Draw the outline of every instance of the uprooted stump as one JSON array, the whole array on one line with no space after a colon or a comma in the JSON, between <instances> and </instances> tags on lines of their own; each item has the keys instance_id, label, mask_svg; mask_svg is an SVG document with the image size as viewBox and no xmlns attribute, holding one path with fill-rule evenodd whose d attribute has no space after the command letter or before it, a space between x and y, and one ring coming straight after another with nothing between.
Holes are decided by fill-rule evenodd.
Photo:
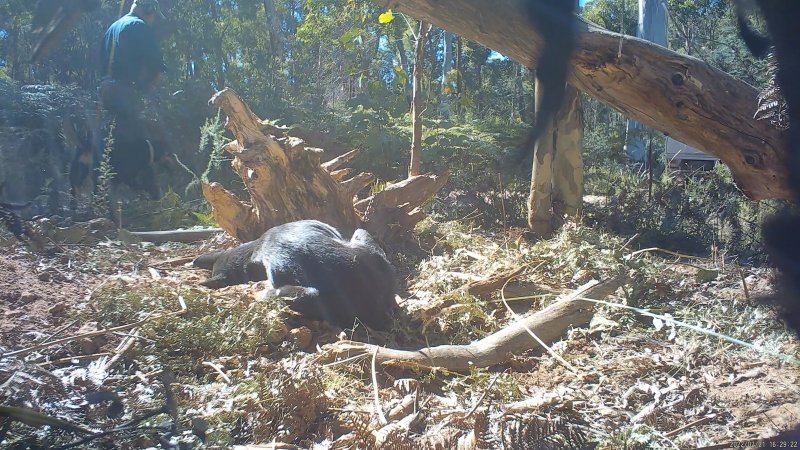
<instances>
[{"instance_id":1,"label":"uprooted stump","mask_svg":"<svg viewBox=\"0 0 800 450\"><path fill-rule=\"evenodd\" d=\"M226 126L237 138L223 147L233 157L232 168L240 176L251 199L247 203L217 182L203 183L203 194L211 205L216 222L227 232L242 241L248 241L258 238L268 229L280 224L303 219L318 219L343 230L353 230L359 227L364 228L379 239L389 239L410 230L425 216L420 207L440 190L448 178L448 174L425 174L389 185L382 191L360 200L355 197L357 193L375 181L374 175L363 172L349 178L350 170L340 167L359 153L357 149L325 163L321 163L322 149L305 146L303 139L289 136L284 130L261 121L234 90L226 88L213 96L208 104L222 109L228 116Z\"/></svg>"}]
</instances>

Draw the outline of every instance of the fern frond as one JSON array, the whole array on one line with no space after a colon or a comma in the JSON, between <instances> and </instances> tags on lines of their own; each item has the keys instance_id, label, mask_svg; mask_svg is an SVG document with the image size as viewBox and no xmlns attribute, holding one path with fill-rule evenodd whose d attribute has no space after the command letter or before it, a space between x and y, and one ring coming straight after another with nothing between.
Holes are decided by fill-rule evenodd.
<instances>
[{"instance_id":1,"label":"fern frond","mask_svg":"<svg viewBox=\"0 0 800 450\"><path fill-rule=\"evenodd\" d=\"M770 53L767 60L767 73L769 80L768 84L761 92L758 97L757 110L753 117L757 120L769 120L772 125L781 130L785 130L789 128L789 119L786 101L777 82L776 78L778 67L774 53Z\"/></svg>"},{"instance_id":2,"label":"fern frond","mask_svg":"<svg viewBox=\"0 0 800 450\"><path fill-rule=\"evenodd\" d=\"M560 449L581 450L593 448L593 445L589 443L585 432L585 427L575 418L563 417L553 418L529 413L527 414L510 414L503 417L500 429L504 448L523 450L556 450Z\"/></svg>"}]
</instances>

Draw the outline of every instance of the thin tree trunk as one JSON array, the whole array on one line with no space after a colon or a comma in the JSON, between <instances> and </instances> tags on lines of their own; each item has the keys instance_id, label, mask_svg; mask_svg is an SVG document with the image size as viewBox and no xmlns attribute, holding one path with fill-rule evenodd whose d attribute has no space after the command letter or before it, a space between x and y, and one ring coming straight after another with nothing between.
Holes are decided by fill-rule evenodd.
<instances>
[{"instance_id":1,"label":"thin tree trunk","mask_svg":"<svg viewBox=\"0 0 800 450\"><path fill-rule=\"evenodd\" d=\"M19 29L12 29L9 31L10 49L10 53L9 57L11 69L10 74L12 79L19 81L21 81L20 77L19 50Z\"/></svg>"},{"instance_id":2,"label":"thin tree trunk","mask_svg":"<svg viewBox=\"0 0 800 450\"><path fill-rule=\"evenodd\" d=\"M538 140L534 144L534 154L531 179L531 187L528 203L528 226L537 237L548 237L553 231L552 218L552 174L556 143L556 138L552 124L549 124ZM535 100L536 116L539 112L543 90L538 78L535 85Z\"/></svg>"},{"instance_id":3,"label":"thin tree trunk","mask_svg":"<svg viewBox=\"0 0 800 450\"><path fill-rule=\"evenodd\" d=\"M411 152L409 171L409 178L420 175L421 164L422 118L422 114L424 107L422 88L425 52L425 42L427 31L427 25L424 21L420 21L420 25L415 50L415 62L413 76L412 111L413 128Z\"/></svg>"},{"instance_id":4,"label":"thin tree trunk","mask_svg":"<svg viewBox=\"0 0 800 450\"><path fill-rule=\"evenodd\" d=\"M274 0L263 0L265 10L267 30L270 43L270 48L272 55L275 59L280 60L283 58L283 48L284 50L283 36L281 32L281 23L275 5Z\"/></svg>"},{"instance_id":5,"label":"thin tree trunk","mask_svg":"<svg viewBox=\"0 0 800 450\"><path fill-rule=\"evenodd\" d=\"M661 0L639 0L638 4L639 12L639 21L637 29L637 37L641 38L665 47L667 46L667 37L666 10ZM652 130L634 120L628 120L626 132L626 152L628 156L637 161L643 161L645 158L647 145L645 141L646 136L652 135Z\"/></svg>"},{"instance_id":6,"label":"thin tree trunk","mask_svg":"<svg viewBox=\"0 0 800 450\"><path fill-rule=\"evenodd\" d=\"M453 47L454 35L446 31L443 31L444 35L442 72L442 85L440 103L440 115L444 118L449 118L450 114L450 92L448 92L448 74L452 68L454 63L453 52Z\"/></svg>"},{"instance_id":7,"label":"thin tree trunk","mask_svg":"<svg viewBox=\"0 0 800 450\"><path fill-rule=\"evenodd\" d=\"M215 49L219 59L219 67L217 71L217 89L221 90L225 88L225 72L227 68L225 53L222 47L222 36L216 36L214 40ZM210 6L212 14L212 17L215 23L219 23L221 19L220 18L216 0L210 0Z\"/></svg>"},{"instance_id":8,"label":"thin tree trunk","mask_svg":"<svg viewBox=\"0 0 800 450\"><path fill-rule=\"evenodd\" d=\"M516 71L514 84L515 86L514 91L515 101L519 118L523 123L529 123L527 111L528 111L527 104L524 93L524 82L525 70L522 66L518 66Z\"/></svg>"},{"instance_id":9,"label":"thin tree trunk","mask_svg":"<svg viewBox=\"0 0 800 450\"><path fill-rule=\"evenodd\" d=\"M463 88L463 76L462 78L463 63L462 58L463 44L461 36L457 36L456 45L456 96L458 100L457 109L457 113L461 116L462 114L461 99Z\"/></svg>"}]
</instances>

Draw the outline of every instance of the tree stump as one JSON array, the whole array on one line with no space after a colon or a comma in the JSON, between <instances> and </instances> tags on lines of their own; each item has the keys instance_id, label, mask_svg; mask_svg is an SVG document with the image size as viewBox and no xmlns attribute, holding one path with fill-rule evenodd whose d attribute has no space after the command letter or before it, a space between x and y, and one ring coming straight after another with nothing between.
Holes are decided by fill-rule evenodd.
<instances>
[{"instance_id":1,"label":"tree stump","mask_svg":"<svg viewBox=\"0 0 800 450\"><path fill-rule=\"evenodd\" d=\"M388 186L382 191L363 199L357 199L356 194L375 181L375 175L368 173L361 173L348 178L351 170L340 167L359 153L355 150L321 164L322 149L307 147L302 139L290 136L283 130L260 120L234 90L227 88L213 95L208 104L223 110L227 115L226 127L236 137L223 148L234 157L231 168L241 177L251 200L246 203L217 182L203 183L203 194L211 205L214 217L221 228L243 242L258 238L268 229L281 224L302 219L318 219L348 233L359 227L367 229L373 236L383 240L394 238L410 230L426 216L420 208L441 189L447 180L448 174L423 174Z\"/></svg>"}]
</instances>

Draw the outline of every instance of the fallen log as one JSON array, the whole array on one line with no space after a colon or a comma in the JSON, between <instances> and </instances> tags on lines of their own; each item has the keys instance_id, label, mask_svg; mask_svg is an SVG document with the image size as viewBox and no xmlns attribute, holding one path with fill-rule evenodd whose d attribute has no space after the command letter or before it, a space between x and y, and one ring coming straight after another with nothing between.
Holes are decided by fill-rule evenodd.
<instances>
[{"instance_id":1,"label":"fallen log","mask_svg":"<svg viewBox=\"0 0 800 450\"><path fill-rule=\"evenodd\" d=\"M478 297L484 297L488 296L494 292L499 290L508 284L512 280L521 274L524 270L526 266L521 266L514 269L500 272L496 272L483 279L471 282L459 289L464 290L470 295Z\"/></svg>"},{"instance_id":2,"label":"fallen log","mask_svg":"<svg viewBox=\"0 0 800 450\"><path fill-rule=\"evenodd\" d=\"M504 294L508 293L507 285L512 280L521 274L524 270L526 266L520 266L513 269L494 272L484 278L472 281L444 295L442 301L429 304L422 308L426 316L435 317L442 310L455 304L457 299L463 294L466 294L481 298L488 298L493 293L502 289Z\"/></svg>"},{"instance_id":3,"label":"fallen log","mask_svg":"<svg viewBox=\"0 0 800 450\"><path fill-rule=\"evenodd\" d=\"M445 345L410 351L386 348L364 343L351 341L340 341L326 347L326 356L332 358L350 358L361 355L374 355L376 363L403 368L442 368L453 371L465 371L475 368L483 368L507 362L513 355L538 348L539 344L527 333L529 329L545 343L550 343L562 336L569 328L588 324L594 313L594 304L580 299L585 298L601 299L614 293L625 281L623 275L603 282L590 281L548 307L508 326L482 339L466 345Z\"/></svg>"},{"instance_id":4,"label":"fallen log","mask_svg":"<svg viewBox=\"0 0 800 450\"><path fill-rule=\"evenodd\" d=\"M119 232L119 239L124 241L137 242L149 242L159 244L170 242L175 242L190 243L208 239L219 233L224 232L223 228L211 228L207 229L195 229L189 230L183 229L159 231L132 232L122 229Z\"/></svg>"},{"instance_id":5,"label":"fallen log","mask_svg":"<svg viewBox=\"0 0 800 450\"><path fill-rule=\"evenodd\" d=\"M773 127L769 122L754 119L759 91L746 83L696 58L678 53L644 40L611 32L575 18L573 25L577 32L577 46L568 80L576 88L620 111L625 115L676 139L720 158L731 170L738 186L752 199L791 198L788 181L787 158L787 133ZM528 67L535 67L542 50L542 36L531 26L519 0L372 0L374 4L413 16L488 47Z\"/></svg>"}]
</instances>

